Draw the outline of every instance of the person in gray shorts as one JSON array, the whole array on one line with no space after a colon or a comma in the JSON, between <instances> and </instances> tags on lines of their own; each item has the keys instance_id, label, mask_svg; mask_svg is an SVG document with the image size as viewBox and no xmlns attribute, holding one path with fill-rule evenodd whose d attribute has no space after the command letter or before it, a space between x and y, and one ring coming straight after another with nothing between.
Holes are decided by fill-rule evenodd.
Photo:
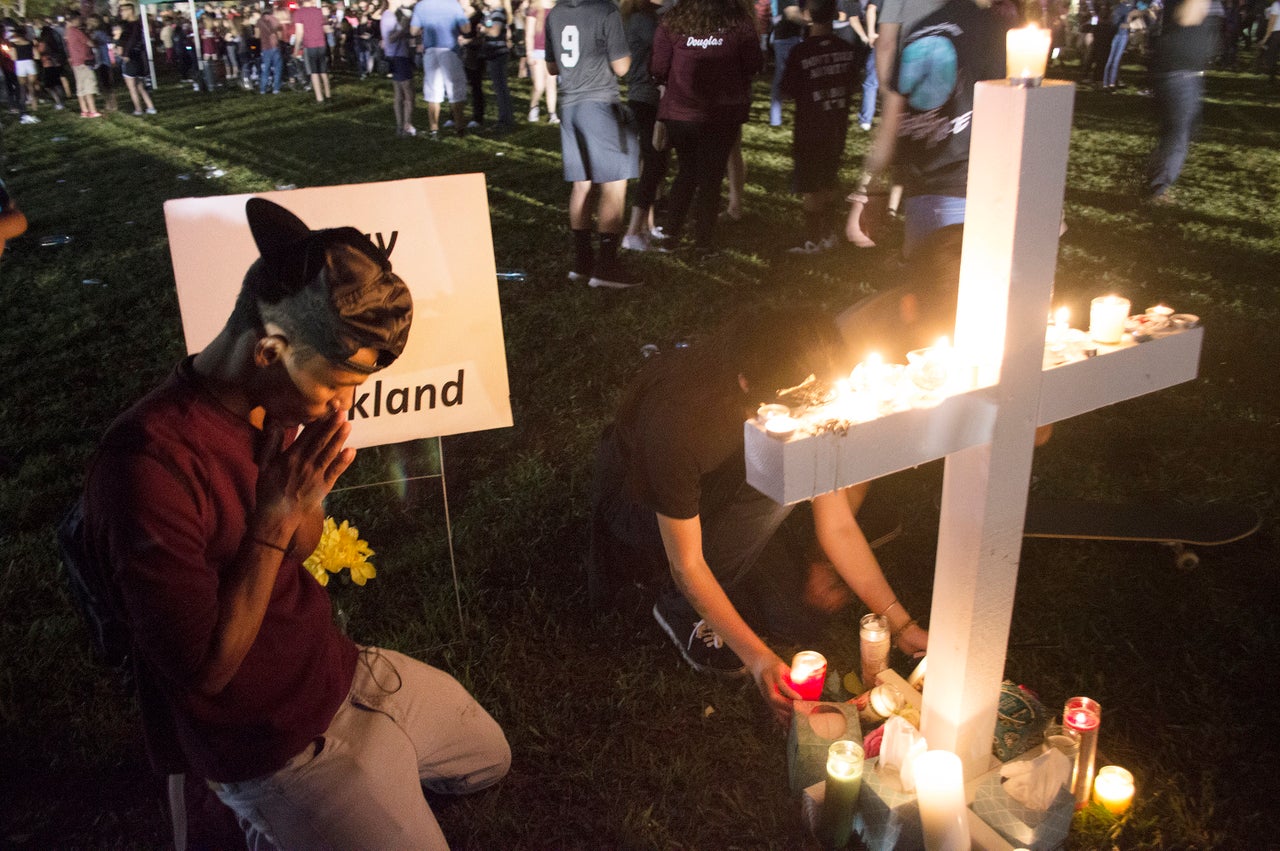
<instances>
[{"instance_id":1,"label":"person in gray shorts","mask_svg":"<svg viewBox=\"0 0 1280 851\"><path fill-rule=\"evenodd\" d=\"M569 280L586 279L591 287L626 288L641 284L639 278L621 266L617 256L624 230L626 182L639 176L639 143L633 123L620 99L617 78L626 75L630 68L630 55L618 7L610 0L561 0L548 14L546 25L546 60L548 72L558 78L561 139L565 179L571 183L569 218L574 240L575 257ZM596 226L599 233L599 255L593 252L590 195L594 186L600 187Z\"/></svg>"}]
</instances>

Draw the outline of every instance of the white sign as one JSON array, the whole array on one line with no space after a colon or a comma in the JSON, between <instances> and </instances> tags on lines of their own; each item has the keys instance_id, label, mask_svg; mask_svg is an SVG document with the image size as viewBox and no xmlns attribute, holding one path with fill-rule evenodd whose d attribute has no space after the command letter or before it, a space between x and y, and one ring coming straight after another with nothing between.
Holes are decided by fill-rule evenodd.
<instances>
[{"instance_id":1,"label":"white sign","mask_svg":"<svg viewBox=\"0 0 1280 851\"><path fill-rule=\"evenodd\" d=\"M218 334L231 312L244 274L258 255L244 212L246 199L260 196L286 207L313 229L354 226L387 251L394 270L408 285L413 295L414 317L407 347L395 364L377 373L358 389L349 415L353 428L348 445L356 448L513 425L486 191L482 173L241 195L169 200L164 206L187 352L199 352Z\"/></svg>"}]
</instances>

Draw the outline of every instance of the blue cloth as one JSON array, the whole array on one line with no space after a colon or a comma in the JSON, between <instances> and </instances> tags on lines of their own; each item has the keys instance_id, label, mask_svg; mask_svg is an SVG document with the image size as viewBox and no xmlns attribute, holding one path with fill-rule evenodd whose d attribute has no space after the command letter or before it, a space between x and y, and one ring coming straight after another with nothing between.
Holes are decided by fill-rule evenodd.
<instances>
[{"instance_id":1,"label":"blue cloth","mask_svg":"<svg viewBox=\"0 0 1280 851\"><path fill-rule=\"evenodd\" d=\"M1103 81L1104 88L1117 85L1118 77L1123 56L1130 38L1130 31L1127 27L1117 31L1112 41L1109 56L1104 70Z\"/></svg>"},{"instance_id":2,"label":"blue cloth","mask_svg":"<svg viewBox=\"0 0 1280 851\"><path fill-rule=\"evenodd\" d=\"M455 0L419 0L413 9L410 25L414 28L422 28L422 46L424 50L435 47L446 48L459 52L457 36L467 28L468 20Z\"/></svg>"},{"instance_id":3,"label":"blue cloth","mask_svg":"<svg viewBox=\"0 0 1280 851\"><path fill-rule=\"evenodd\" d=\"M1186 159L1192 136L1200 117L1204 82L1203 71L1172 71L1152 76L1159 122L1160 137L1149 163L1149 194L1154 197L1160 196L1177 181Z\"/></svg>"}]
</instances>

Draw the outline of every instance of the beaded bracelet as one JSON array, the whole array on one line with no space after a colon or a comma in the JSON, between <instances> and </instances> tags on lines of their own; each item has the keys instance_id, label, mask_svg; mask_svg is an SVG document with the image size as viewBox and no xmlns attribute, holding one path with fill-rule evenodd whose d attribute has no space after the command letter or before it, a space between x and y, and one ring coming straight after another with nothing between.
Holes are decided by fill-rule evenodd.
<instances>
[{"instance_id":1,"label":"beaded bracelet","mask_svg":"<svg viewBox=\"0 0 1280 851\"><path fill-rule=\"evenodd\" d=\"M895 641L902 635L912 627L918 625L918 619L912 618L899 629L891 632L891 640Z\"/></svg>"}]
</instances>

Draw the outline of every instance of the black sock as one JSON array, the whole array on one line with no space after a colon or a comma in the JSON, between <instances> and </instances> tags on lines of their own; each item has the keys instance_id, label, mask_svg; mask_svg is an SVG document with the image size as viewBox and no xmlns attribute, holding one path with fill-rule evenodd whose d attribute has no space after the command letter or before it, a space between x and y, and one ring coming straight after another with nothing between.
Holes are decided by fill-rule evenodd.
<instances>
[{"instance_id":1,"label":"black sock","mask_svg":"<svg viewBox=\"0 0 1280 851\"><path fill-rule=\"evenodd\" d=\"M605 233L599 233L599 265L606 268L614 266L617 261L617 256L621 238L619 234Z\"/></svg>"},{"instance_id":2,"label":"black sock","mask_svg":"<svg viewBox=\"0 0 1280 851\"><path fill-rule=\"evenodd\" d=\"M575 254L574 271L580 273L590 275L594 264L594 253L592 241L592 230L572 230Z\"/></svg>"}]
</instances>

